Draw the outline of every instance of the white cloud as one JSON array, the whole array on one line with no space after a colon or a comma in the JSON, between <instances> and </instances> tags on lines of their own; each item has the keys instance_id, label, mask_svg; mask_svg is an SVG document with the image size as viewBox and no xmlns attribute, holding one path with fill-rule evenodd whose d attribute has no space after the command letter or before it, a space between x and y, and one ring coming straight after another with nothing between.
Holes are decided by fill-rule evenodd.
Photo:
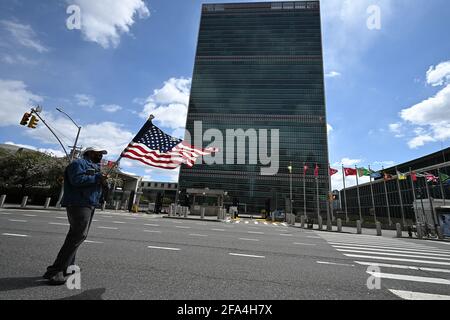
<instances>
[{"instance_id":1,"label":"white cloud","mask_svg":"<svg viewBox=\"0 0 450 320\"><path fill-rule=\"evenodd\" d=\"M334 129L330 124L327 124L327 133L330 134Z\"/></svg>"},{"instance_id":2,"label":"white cloud","mask_svg":"<svg viewBox=\"0 0 450 320\"><path fill-rule=\"evenodd\" d=\"M408 145L411 149L415 149L419 147L423 146L428 142L432 142L436 141L434 138L429 135L419 135L421 136L417 136L409 141L408 140Z\"/></svg>"},{"instance_id":3,"label":"white cloud","mask_svg":"<svg viewBox=\"0 0 450 320\"><path fill-rule=\"evenodd\" d=\"M114 113L118 111L122 110L122 107L121 107L117 105L111 104L113 105L102 105L101 107L105 112Z\"/></svg>"},{"instance_id":4,"label":"white cloud","mask_svg":"<svg viewBox=\"0 0 450 320\"><path fill-rule=\"evenodd\" d=\"M360 159L356 159L344 158L338 163L336 163L332 165L341 167L341 164L345 166L346 167L354 167L356 165L361 163L363 161Z\"/></svg>"},{"instance_id":5,"label":"white cloud","mask_svg":"<svg viewBox=\"0 0 450 320\"><path fill-rule=\"evenodd\" d=\"M27 90L27 86L21 81L5 80L0 79L0 127L12 125L19 125L24 113L30 110L32 106L39 102L43 101L43 98Z\"/></svg>"},{"instance_id":6,"label":"white cloud","mask_svg":"<svg viewBox=\"0 0 450 320\"><path fill-rule=\"evenodd\" d=\"M64 157L66 156L64 152L60 150L57 150L49 148L38 148L34 146L21 144L17 144L13 142L9 141L8 140L5 144L19 147L37 151L44 153L49 154L53 156L60 157Z\"/></svg>"},{"instance_id":7,"label":"white cloud","mask_svg":"<svg viewBox=\"0 0 450 320\"><path fill-rule=\"evenodd\" d=\"M29 25L25 25L15 22L7 20L1 20L0 22L3 27L11 34L16 42L25 47L35 50L40 53L44 53L50 50L42 44L37 38L35 31Z\"/></svg>"},{"instance_id":8,"label":"white cloud","mask_svg":"<svg viewBox=\"0 0 450 320\"><path fill-rule=\"evenodd\" d=\"M427 83L433 86L440 86L450 80L450 61L446 61L441 63L435 67L431 66L427 72L426 77L427 75Z\"/></svg>"},{"instance_id":9,"label":"white cloud","mask_svg":"<svg viewBox=\"0 0 450 320\"><path fill-rule=\"evenodd\" d=\"M333 78L341 76L341 73L335 71L331 71L331 72L325 74L325 77L328 78Z\"/></svg>"},{"instance_id":10,"label":"white cloud","mask_svg":"<svg viewBox=\"0 0 450 320\"><path fill-rule=\"evenodd\" d=\"M155 122L159 123L163 126L175 129L180 128L184 128L186 120L190 93L191 79L178 78L172 78L166 81L161 89L154 90L154 94L147 98L143 111L139 115L146 120L152 113L155 117Z\"/></svg>"},{"instance_id":11,"label":"white cloud","mask_svg":"<svg viewBox=\"0 0 450 320\"><path fill-rule=\"evenodd\" d=\"M390 124L389 127L390 132L394 133L396 138L400 138L404 136L404 134L402 132L402 123L392 123L394 124Z\"/></svg>"},{"instance_id":12,"label":"white cloud","mask_svg":"<svg viewBox=\"0 0 450 320\"><path fill-rule=\"evenodd\" d=\"M10 54L6 54L1 57L1 61L8 64L14 65L18 64L27 65L36 65L37 63L36 61L32 60L29 59L19 54L14 56L8 55Z\"/></svg>"},{"instance_id":13,"label":"white cloud","mask_svg":"<svg viewBox=\"0 0 450 320\"><path fill-rule=\"evenodd\" d=\"M143 0L94 0L69 0L66 2L79 6L81 10L81 32L86 40L100 44L104 48L115 47L119 46L121 34L129 33L131 28L135 22L136 18L146 18L151 14Z\"/></svg>"},{"instance_id":14,"label":"white cloud","mask_svg":"<svg viewBox=\"0 0 450 320\"><path fill-rule=\"evenodd\" d=\"M75 97L79 106L83 106L92 107L95 105L95 98L91 96L84 94L76 94Z\"/></svg>"},{"instance_id":15,"label":"white cloud","mask_svg":"<svg viewBox=\"0 0 450 320\"><path fill-rule=\"evenodd\" d=\"M149 169L145 169L145 174L146 172L147 177L152 177L150 178L154 181L169 182L175 183L173 182L178 182L179 172L180 174L180 168L179 168L172 170L167 170L156 168L151 168L146 167Z\"/></svg>"}]
</instances>

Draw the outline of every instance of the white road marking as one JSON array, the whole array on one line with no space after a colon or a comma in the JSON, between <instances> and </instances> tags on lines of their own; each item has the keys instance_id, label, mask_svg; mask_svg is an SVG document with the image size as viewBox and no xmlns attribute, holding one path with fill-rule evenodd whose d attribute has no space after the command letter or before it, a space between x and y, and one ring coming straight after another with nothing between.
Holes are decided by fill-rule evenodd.
<instances>
[{"instance_id":1,"label":"white road marking","mask_svg":"<svg viewBox=\"0 0 450 320\"><path fill-rule=\"evenodd\" d=\"M100 220L93 219L92 222L98 222Z\"/></svg>"},{"instance_id":2,"label":"white road marking","mask_svg":"<svg viewBox=\"0 0 450 320\"><path fill-rule=\"evenodd\" d=\"M0 214L5 215L12 215L12 213L0 212Z\"/></svg>"},{"instance_id":3,"label":"white road marking","mask_svg":"<svg viewBox=\"0 0 450 320\"><path fill-rule=\"evenodd\" d=\"M2 233L3 236L7 236L20 237L28 237L28 235L18 234Z\"/></svg>"},{"instance_id":4,"label":"white road marking","mask_svg":"<svg viewBox=\"0 0 450 320\"><path fill-rule=\"evenodd\" d=\"M143 230L144 232L153 233L161 233L161 231L153 230Z\"/></svg>"},{"instance_id":5,"label":"white road marking","mask_svg":"<svg viewBox=\"0 0 450 320\"><path fill-rule=\"evenodd\" d=\"M250 234L264 234L264 232L250 231L247 232Z\"/></svg>"},{"instance_id":6,"label":"white road marking","mask_svg":"<svg viewBox=\"0 0 450 320\"><path fill-rule=\"evenodd\" d=\"M177 228L185 229L189 229L192 227L182 226L174 226Z\"/></svg>"},{"instance_id":7,"label":"white road marking","mask_svg":"<svg viewBox=\"0 0 450 320\"><path fill-rule=\"evenodd\" d=\"M448 252L444 250L432 250L428 248L425 248L421 249L412 247L401 247L383 246L365 245L359 244L339 243L333 242L329 242L329 244L334 245L344 245L357 247L368 248L376 248L393 249L397 249L407 251L411 251L416 252L420 251L438 253L449 253L450 255L450 251Z\"/></svg>"},{"instance_id":8,"label":"white road marking","mask_svg":"<svg viewBox=\"0 0 450 320\"><path fill-rule=\"evenodd\" d=\"M25 220L21 220L13 219L9 219L9 221L14 222L24 222L24 223L29 221Z\"/></svg>"},{"instance_id":9,"label":"white road marking","mask_svg":"<svg viewBox=\"0 0 450 320\"><path fill-rule=\"evenodd\" d=\"M103 242L93 241L89 240L85 240L86 243L101 244L103 244Z\"/></svg>"},{"instance_id":10,"label":"white road marking","mask_svg":"<svg viewBox=\"0 0 450 320\"><path fill-rule=\"evenodd\" d=\"M446 273L450 273L450 269L444 269L432 268L422 267L403 265L397 265L387 264L375 262L368 262L356 261L354 262L361 265L370 266L374 266L390 268L402 269L406 269L419 271L438 272Z\"/></svg>"},{"instance_id":11,"label":"white road marking","mask_svg":"<svg viewBox=\"0 0 450 320\"><path fill-rule=\"evenodd\" d=\"M239 224L241 222L239 221L235 221L236 224Z\"/></svg>"},{"instance_id":12,"label":"white road marking","mask_svg":"<svg viewBox=\"0 0 450 320\"><path fill-rule=\"evenodd\" d=\"M271 223L273 224L271 225L278 226L278 224L274 222L275 223Z\"/></svg>"},{"instance_id":13,"label":"white road marking","mask_svg":"<svg viewBox=\"0 0 450 320\"><path fill-rule=\"evenodd\" d=\"M403 299L408 300L450 300L450 296L446 295L431 294L427 293L422 293L409 291L395 290L389 289L392 293Z\"/></svg>"},{"instance_id":14,"label":"white road marking","mask_svg":"<svg viewBox=\"0 0 450 320\"><path fill-rule=\"evenodd\" d=\"M316 244L312 244L302 243L295 242L292 244L297 245L301 245L312 246L316 246Z\"/></svg>"},{"instance_id":15,"label":"white road marking","mask_svg":"<svg viewBox=\"0 0 450 320\"><path fill-rule=\"evenodd\" d=\"M268 223L266 222L263 223L266 225L268 225Z\"/></svg>"},{"instance_id":16,"label":"white road marking","mask_svg":"<svg viewBox=\"0 0 450 320\"><path fill-rule=\"evenodd\" d=\"M225 231L225 229L210 229L213 231Z\"/></svg>"},{"instance_id":17,"label":"white road marking","mask_svg":"<svg viewBox=\"0 0 450 320\"><path fill-rule=\"evenodd\" d=\"M28 214L24 214L24 216L31 217L36 217L36 215Z\"/></svg>"},{"instance_id":18,"label":"white road marking","mask_svg":"<svg viewBox=\"0 0 450 320\"><path fill-rule=\"evenodd\" d=\"M148 248L153 249L166 250L175 251L179 251L182 249L177 248L161 247L152 246L148 246Z\"/></svg>"},{"instance_id":19,"label":"white road marking","mask_svg":"<svg viewBox=\"0 0 450 320\"><path fill-rule=\"evenodd\" d=\"M319 264L334 265L342 266L346 266L355 267L355 265L351 264L343 264L330 262L316 261Z\"/></svg>"},{"instance_id":20,"label":"white road marking","mask_svg":"<svg viewBox=\"0 0 450 320\"><path fill-rule=\"evenodd\" d=\"M319 239L323 239L321 237L313 236L306 236L306 238Z\"/></svg>"},{"instance_id":21,"label":"white road marking","mask_svg":"<svg viewBox=\"0 0 450 320\"><path fill-rule=\"evenodd\" d=\"M383 273L373 272L366 272L374 277L381 278L399 280L418 282L426 283L441 284L450 285L450 280L438 278L425 277L415 276L396 274Z\"/></svg>"},{"instance_id":22,"label":"white road marking","mask_svg":"<svg viewBox=\"0 0 450 320\"><path fill-rule=\"evenodd\" d=\"M138 219L133 217L129 217L124 219L131 220L136 220Z\"/></svg>"},{"instance_id":23,"label":"white road marking","mask_svg":"<svg viewBox=\"0 0 450 320\"><path fill-rule=\"evenodd\" d=\"M429 261L425 260L409 259L398 258L382 257L377 256L377 257L372 256L360 255L348 254L344 254L345 256L354 258L367 259L390 260L388 261L400 261L412 263L419 263L430 264L443 265L450 266L450 263L445 262Z\"/></svg>"},{"instance_id":24,"label":"white road marking","mask_svg":"<svg viewBox=\"0 0 450 320\"><path fill-rule=\"evenodd\" d=\"M229 255L243 257L259 258L265 258L265 256L251 255L243 254L233 253L229 253Z\"/></svg>"},{"instance_id":25,"label":"white road marking","mask_svg":"<svg viewBox=\"0 0 450 320\"><path fill-rule=\"evenodd\" d=\"M359 253L376 255L389 256L407 257L416 258L424 258L436 260L441 260L450 261L450 258L437 257L425 256L421 255L405 254L390 253L384 252L374 252L369 250L371 249L363 250L356 250L340 249L336 249L337 251L342 252Z\"/></svg>"},{"instance_id":26,"label":"white road marking","mask_svg":"<svg viewBox=\"0 0 450 320\"><path fill-rule=\"evenodd\" d=\"M257 225L260 223L256 221L255 220L254 224Z\"/></svg>"},{"instance_id":27,"label":"white road marking","mask_svg":"<svg viewBox=\"0 0 450 320\"><path fill-rule=\"evenodd\" d=\"M326 240L331 244L342 244L355 245L376 246L395 246L403 248L417 249L426 250L431 249L431 250L435 249L435 248L423 245L419 245L400 242L392 241L369 242L361 241L352 241L338 240L334 240L324 239Z\"/></svg>"},{"instance_id":28,"label":"white road marking","mask_svg":"<svg viewBox=\"0 0 450 320\"><path fill-rule=\"evenodd\" d=\"M143 225L148 226L158 227L161 225L155 224L145 224Z\"/></svg>"},{"instance_id":29,"label":"white road marking","mask_svg":"<svg viewBox=\"0 0 450 320\"><path fill-rule=\"evenodd\" d=\"M203 237L207 237L207 235L197 234L189 234L189 236Z\"/></svg>"},{"instance_id":30,"label":"white road marking","mask_svg":"<svg viewBox=\"0 0 450 320\"><path fill-rule=\"evenodd\" d=\"M261 240L255 239L243 238L239 238L239 240L248 241L259 241Z\"/></svg>"},{"instance_id":31,"label":"white road marking","mask_svg":"<svg viewBox=\"0 0 450 320\"><path fill-rule=\"evenodd\" d=\"M406 252L402 250L382 249L370 248L365 249L361 248L357 248L353 246L339 246L333 245L334 248L343 249L355 249L369 251L373 251L387 253L385 252L392 253L414 253L413 251L409 252ZM415 251L415 253L422 255L425 257L428 256L436 256L447 257L450 255L446 253L437 253L419 252Z\"/></svg>"},{"instance_id":32,"label":"white road marking","mask_svg":"<svg viewBox=\"0 0 450 320\"><path fill-rule=\"evenodd\" d=\"M106 227L100 226L96 228L103 229L118 230L118 228L110 227Z\"/></svg>"},{"instance_id":33,"label":"white road marking","mask_svg":"<svg viewBox=\"0 0 450 320\"><path fill-rule=\"evenodd\" d=\"M294 236L291 234L280 234L280 236Z\"/></svg>"},{"instance_id":34,"label":"white road marking","mask_svg":"<svg viewBox=\"0 0 450 320\"><path fill-rule=\"evenodd\" d=\"M126 224L126 222L114 221L112 221L112 223L117 224Z\"/></svg>"},{"instance_id":35,"label":"white road marking","mask_svg":"<svg viewBox=\"0 0 450 320\"><path fill-rule=\"evenodd\" d=\"M70 224L66 223L55 223L51 222L48 224L53 225L68 226L70 226Z\"/></svg>"},{"instance_id":36,"label":"white road marking","mask_svg":"<svg viewBox=\"0 0 450 320\"><path fill-rule=\"evenodd\" d=\"M65 217L53 217L56 219L66 219L66 220L69 218Z\"/></svg>"}]
</instances>

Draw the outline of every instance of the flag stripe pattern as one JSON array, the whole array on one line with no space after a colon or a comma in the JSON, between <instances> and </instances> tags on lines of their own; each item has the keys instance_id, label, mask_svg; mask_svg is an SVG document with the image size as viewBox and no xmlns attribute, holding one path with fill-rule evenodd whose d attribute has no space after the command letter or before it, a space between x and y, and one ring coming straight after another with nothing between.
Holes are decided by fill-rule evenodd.
<instances>
[{"instance_id":1,"label":"flag stripe pattern","mask_svg":"<svg viewBox=\"0 0 450 320\"><path fill-rule=\"evenodd\" d=\"M172 137L168 135L148 121L134 139L122 153L122 157L139 161L147 165L165 169L175 169L183 163L190 167L193 167L198 157L210 154L219 151L214 148L199 149L192 146L179 139Z\"/></svg>"}]
</instances>

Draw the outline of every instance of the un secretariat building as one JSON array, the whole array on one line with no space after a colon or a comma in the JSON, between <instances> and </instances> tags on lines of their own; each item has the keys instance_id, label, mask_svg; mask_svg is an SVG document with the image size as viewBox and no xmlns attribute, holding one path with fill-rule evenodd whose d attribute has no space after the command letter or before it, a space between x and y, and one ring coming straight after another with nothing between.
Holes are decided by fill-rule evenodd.
<instances>
[{"instance_id":1,"label":"un secretariat building","mask_svg":"<svg viewBox=\"0 0 450 320\"><path fill-rule=\"evenodd\" d=\"M219 164L209 165L198 163L192 168L182 166L179 181L179 190L183 191L192 188L222 190L228 193L225 204L239 201L240 212L259 213L264 209L285 209L290 197L290 174L287 166L292 162L292 189L295 212L302 215L304 208L304 184L303 163L307 163L309 169L306 174L305 185L307 210L309 215L317 215L317 199L319 199L321 212L326 212L326 196L329 190L327 124L326 117L320 7L319 1L296 1L290 2L233 3L225 4L203 4L186 129L193 135L195 122L202 121L203 132L211 128L219 129L225 138L227 129L279 130L279 172L270 176L261 175L262 164L249 164L236 164ZM317 194L314 168L317 163L319 167L318 185L319 189L319 198Z\"/></svg>"}]
</instances>

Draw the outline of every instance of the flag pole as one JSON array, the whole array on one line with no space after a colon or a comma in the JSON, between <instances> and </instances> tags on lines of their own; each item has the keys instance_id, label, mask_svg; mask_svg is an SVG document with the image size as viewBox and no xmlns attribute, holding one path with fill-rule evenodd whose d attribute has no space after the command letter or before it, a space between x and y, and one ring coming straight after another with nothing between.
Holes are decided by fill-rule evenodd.
<instances>
[{"instance_id":1,"label":"flag pole","mask_svg":"<svg viewBox=\"0 0 450 320\"><path fill-rule=\"evenodd\" d=\"M412 189L414 205L415 221L417 226L418 221L417 212L416 194L414 184L414 180L412 175L412 171L411 167L409 168L410 172L410 177Z\"/></svg>"},{"instance_id":2,"label":"flag pole","mask_svg":"<svg viewBox=\"0 0 450 320\"><path fill-rule=\"evenodd\" d=\"M383 175L384 186L385 192L386 205L387 209L388 217L389 226L392 226L392 223L390 211L390 207L388 195L386 180L385 172L384 171L384 167L382 167Z\"/></svg>"},{"instance_id":3,"label":"flag pole","mask_svg":"<svg viewBox=\"0 0 450 320\"><path fill-rule=\"evenodd\" d=\"M362 213L361 206L360 196L359 187L359 182L358 178L359 172L357 166L355 166L356 172L356 176L357 190L358 206L359 210L359 214L361 223L363 223Z\"/></svg>"},{"instance_id":4,"label":"flag pole","mask_svg":"<svg viewBox=\"0 0 450 320\"><path fill-rule=\"evenodd\" d=\"M370 181L371 197L372 203L372 207L374 214L375 223L377 223L376 209L375 206L374 196L373 187L371 169L369 164L368 169L369 167Z\"/></svg>"},{"instance_id":5,"label":"flag pole","mask_svg":"<svg viewBox=\"0 0 450 320\"><path fill-rule=\"evenodd\" d=\"M444 191L442 182L442 178L440 170L440 168L436 169L438 170L438 176L440 184L440 188L443 201L443 206L447 205L446 204L446 199Z\"/></svg>"},{"instance_id":6,"label":"flag pole","mask_svg":"<svg viewBox=\"0 0 450 320\"><path fill-rule=\"evenodd\" d=\"M400 200L401 212L403 226L407 225L406 224L405 218L404 211L403 201L401 192L400 179L399 171L398 170L396 165L395 170L396 168L397 180L397 184L399 199Z\"/></svg>"},{"instance_id":7,"label":"flag pole","mask_svg":"<svg viewBox=\"0 0 450 320\"><path fill-rule=\"evenodd\" d=\"M343 178L344 194L345 210L346 220L347 224L349 221L348 215L347 202L346 192L345 177L345 172L343 164L342 165L342 172Z\"/></svg>"},{"instance_id":8,"label":"flag pole","mask_svg":"<svg viewBox=\"0 0 450 320\"><path fill-rule=\"evenodd\" d=\"M109 176L112 172L114 170L117 168L119 163L123 157L122 156L123 150L120 155L116 161L115 162L114 166L108 171L107 176ZM152 120L156 117L152 114L151 114L148 119L147 122L152 122ZM128 143L127 147L129 145ZM124 151L126 149L125 147Z\"/></svg>"},{"instance_id":9,"label":"flag pole","mask_svg":"<svg viewBox=\"0 0 450 320\"><path fill-rule=\"evenodd\" d=\"M303 187L304 203L304 215L305 219L307 218L307 214L306 209L307 206L306 201L306 170L305 171L306 166L306 162L304 162L304 166L303 171L304 169L303 183Z\"/></svg>"}]
</instances>

